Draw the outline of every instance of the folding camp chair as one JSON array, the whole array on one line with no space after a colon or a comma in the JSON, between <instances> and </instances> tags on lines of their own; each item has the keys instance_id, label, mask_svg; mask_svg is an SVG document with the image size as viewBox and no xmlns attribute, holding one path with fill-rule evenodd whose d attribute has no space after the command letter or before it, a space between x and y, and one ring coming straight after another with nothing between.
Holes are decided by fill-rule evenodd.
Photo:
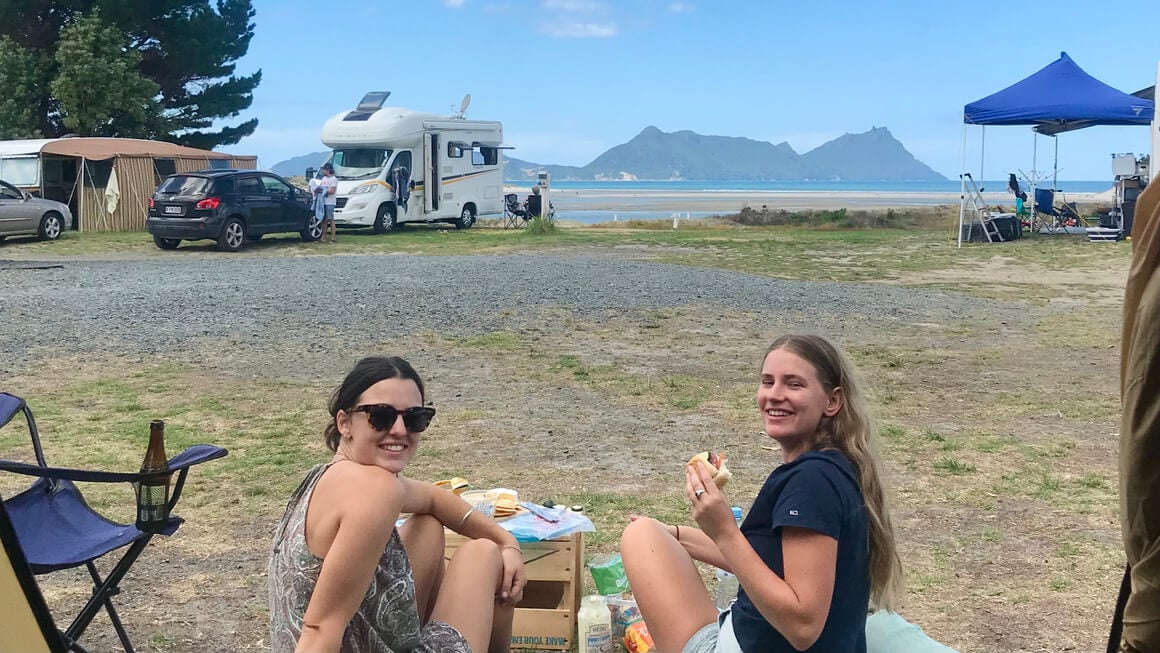
<instances>
[{"instance_id":1,"label":"folding camp chair","mask_svg":"<svg viewBox=\"0 0 1160 653\"><path fill-rule=\"evenodd\" d=\"M85 653L78 641L89 624L102 607L106 610L126 653L133 653L132 645L110 598L122 591L119 584L155 534L141 531L133 524L118 524L103 517L88 506L74 482L138 482L152 474L110 472L49 467L46 463L34 417L23 399L7 393L0 393L0 427L4 426L18 413L23 413L28 425L37 465L0 460L0 470L37 477L29 488L3 503L31 572L39 575L84 565L93 579L93 594L66 630L59 634L67 650ZM171 511L178 501L190 466L226 456L227 451L220 447L202 444L189 447L168 461L169 471L176 477L167 510ZM93 561L125 546L129 547L103 579ZM169 512L165 525L158 534L171 536L184 520Z\"/></svg>"},{"instance_id":2,"label":"folding camp chair","mask_svg":"<svg viewBox=\"0 0 1160 653\"><path fill-rule=\"evenodd\" d=\"M5 597L5 608L0 611L0 651L19 651L29 653L65 653L66 649L17 539L16 534L2 502L0 500L0 596Z\"/></svg>"},{"instance_id":3,"label":"folding camp chair","mask_svg":"<svg viewBox=\"0 0 1160 653\"><path fill-rule=\"evenodd\" d=\"M518 195L514 193L505 194L504 220L505 218L504 228L521 228L525 226L530 218L529 214L520 204L518 200Z\"/></svg>"},{"instance_id":4,"label":"folding camp chair","mask_svg":"<svg viewBox=\"0 0 1160 653\"><path fill-rule=\"evenodd\" d=\"M1035 209L1037 221L1046 232L1053 233L1060 231L1065 231L1070 227L1086 227L1086 222L1079 213L1075 202L1065 202L1059 206L1055 206L1055 198L1056 190L1047 188L1036 188L1035 193Z\"/></svg>"}]
</instances>

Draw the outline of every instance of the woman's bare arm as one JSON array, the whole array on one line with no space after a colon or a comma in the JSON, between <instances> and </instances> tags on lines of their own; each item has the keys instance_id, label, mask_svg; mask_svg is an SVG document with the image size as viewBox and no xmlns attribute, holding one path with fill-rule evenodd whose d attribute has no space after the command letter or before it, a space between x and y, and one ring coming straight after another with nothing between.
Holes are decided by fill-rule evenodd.
<instances>
[{"instance_id":1,"label":"woman's bare arm","mask_svg":"<svg viewBox=\"0 0 1160 653\"><path fill-rule=\"evenodd\" d=\"M837 540L818 532L798 527L782 527L782 548L784 580L769 568L739 531L733 531L719 543L721 552L729 563L747 595L767 621L772 625L798 650L804 650L816 642L825 624L833 596L837 557Z\"/></svg>"},{"instance_id":2,"label":"woman's bare arm","mask_svg":"<svg viewBox=\"0 0 1160 653\"><path fill-rule=\"evenodd\" d=\"M315 504L319 497L312 498L309 510L332 510L337 512L337 530L326 551L319 577L304 615L302 632L295 650L300 653L339 653L344 632L361 603L392 532L402 504L403 487L395 476L378 468L351 464L333 476L324 497L360 497L356 500L323 499L327 505Z\"/></svg>"}]
</instances>

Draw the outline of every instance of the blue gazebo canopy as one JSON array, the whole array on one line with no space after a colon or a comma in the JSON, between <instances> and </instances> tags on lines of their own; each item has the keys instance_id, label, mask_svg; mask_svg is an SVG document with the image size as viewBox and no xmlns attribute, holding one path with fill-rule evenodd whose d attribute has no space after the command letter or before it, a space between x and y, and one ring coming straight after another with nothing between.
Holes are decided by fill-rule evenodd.
<instances>
[{"instance_id":1,"label":"blue gazebo canopy","mask_svg":"<svg viewBox=\"0 0 1160 653\"><path fill-rule=\"evenodd\" d=\"M1084 121L1089 125L1149 125L1153 117L1153 101L1122 92L1088 75L1065 52L1061 52L1060 58L1032 75L998 92L966 105L964 109L964 123L979 125L1065 125L1073 121Z\"/></svg>"}]
</instances>

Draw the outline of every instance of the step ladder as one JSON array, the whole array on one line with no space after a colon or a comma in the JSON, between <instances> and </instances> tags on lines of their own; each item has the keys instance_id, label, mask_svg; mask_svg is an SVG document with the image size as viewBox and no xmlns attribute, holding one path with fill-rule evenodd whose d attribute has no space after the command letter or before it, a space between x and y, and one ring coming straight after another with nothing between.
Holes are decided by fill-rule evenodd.
<instances>
[{"instance_id":1,"label":"step ladder","mask_svg":"<svg viewBox=\"0 0 1160 653\"><path fill-rule=\"evenodd\" d=\"M969 173L963 173L963 177L966 182L967 194L967 201L975 217L973 221L978 223L989 242L1001 242L1005 240L992 218L992 211L987 206L977 186ZM968 240L970 232L968 229Z\"/></svg>"}]
</instances>

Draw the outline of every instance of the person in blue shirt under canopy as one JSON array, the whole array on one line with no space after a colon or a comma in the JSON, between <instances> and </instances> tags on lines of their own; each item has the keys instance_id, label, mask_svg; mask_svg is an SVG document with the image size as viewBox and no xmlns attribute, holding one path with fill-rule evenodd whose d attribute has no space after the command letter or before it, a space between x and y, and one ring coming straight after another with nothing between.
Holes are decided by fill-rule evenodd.
<instances>
[{"instance_id":1,"label":"person in blue shirt under canopy","mask_svg":"<svg viewBox=\"0 0 1160 653\"><path fill-rule=\"evenodd\" d=\"M621 552L629 583L659 651L694 653L866 652L866 618L871 607L889 609L901 594L901 568L864 397L847 357L824 337L809 335L786 335L773 342L763 359L756 397L766 434L780 444L782 463L771 472L739 529L732 515L729 500L713 481L711 470L703 462L686 465L686 493L698 528L667 525L653 519L634 518L622 535ZM695 559L735 573L742 587L731 609L719 614L693 563Z\"/></svg>"}]
</instances>

